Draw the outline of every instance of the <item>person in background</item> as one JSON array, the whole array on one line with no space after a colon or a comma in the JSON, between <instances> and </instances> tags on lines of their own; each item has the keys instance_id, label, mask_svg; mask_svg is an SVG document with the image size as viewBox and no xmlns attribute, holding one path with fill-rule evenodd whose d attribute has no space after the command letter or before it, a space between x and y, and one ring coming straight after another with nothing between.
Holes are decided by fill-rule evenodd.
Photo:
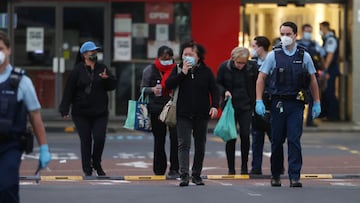
<instances>
[{"instance_id":1,"label":"person in background","mask_svg":"<svg viewBox=\"0 0 360 203\"><path fill-rule=\"evenodd\" d=\"M323 41L323 46L325 50L326 54L323 60L324 61L322 75L320 76L321 80L325 80L325 88L322 93L323 111L320 117L325 117L329 121L339 121L339 102L336 96L335 90L337 77L340 75L339 64L339 49L338 40L335 35L330 26L329 22L325 21L320 24L320 33L322 37Z\"/></svg>"},{"instance_id":2,"label":"person in background","mask_svg":"<svg viewBox=\"0 0 360 203\"><path fill-rule=\"evenodd\" d=\"M105 176L106 174L103 169L101 163L102 154L104 149L107 126L109 113L108 108L108 92L114 90L116 87L116 79L107 66L97 61L97 52L100 48L96 46L94 42L88 41L83 43L80 49L80 58L76 63L74 68L71 72L65 86L61 103L59 107L59 111L64 119L68 119L71 110L72 119L74 123L80 138L81 149L82 167L85 176L92 176L93 170L94 168L98 176Z\"/></svg>"},{"instance_id":3,"label":"person in background","mask_svg":"<svg viewBox=\"0 0 360 203\"><path fill-rule=\"evenodd\" d=\"M318 71L321 70L322 66L322 59L325 55L325 50L314 40L312 40L312 33L313 29L311 25L309 24L304 24L302 27L303 38L297 41L297 43L305 48L306 48L312 59L316 70L316 75L318 79ZM317 125L313 122L312 111L312 106L313 100L312 96L311 96L308 91L309 97L308 105L309 103L308 110L306 120L306 126L311 127L317 127Z\"/></svg>"},{"instance_id":4,"label":"person in background","mask_svg":"<svg viewBox=\"0 0 360 203\"><path fill-rule=\"evenodd\" d=\"M20 202L19 193L19 173L21 161L21 157L24 149L21 148L19 137L27 133L27 118L29 118L39 146L39 169L46 168L51 160L49 149L46 138L46 133L40 111L41 107L36 94L35 89L31 80L28 76L24 75L24 70L17 68L13 68L9 61L11 53L10 39L5 32L0 31L0 113L0 198L0 202L5 203L16 203Z\"/></svg>"},{"instance_id":5,"label":"person in background","mask_svg":"<svg viewBox=\"0 0 360 203\"><path fill-rule=\"evenodd\" d=\"M268 86L268 79L265 84L265 87L263 95L263 99L267 113L266 112L267 117L261 117L254 113L252 121L251 133L252 135L252 168L249 174L256 175L262 175L262 162L264 145L265 137L265 133L267 134L270 141L271 141L271 134L270 117L269 113L271 104L270 103L270 96ZM250 53L252 60L256 61L259 70L265 59L268 54L268 52L270 45L270 41L267 37L263 36L257 36L252 40L251 46Z\"/></svg>"},{"instance_id":6,"label":"person in background","mask_svg":"<svg viewBox=\"0 0 360 203\"><path fill-rule=\"evenodd\" d=\"M240 129L241 153L241 174L248 174L248 158L250 146L250 128L255 101L255 87L258 70L256 62L249 60L249 50L243 47L236 47L231 51L231 55L230 59L225 61L220 64L217 75L217 83L224 98L231 97L233 106L235 111L235 122L238 123ZM235 168L235 151L237 139L233 139L226 142L226 148L225 146L228 166L228 174L233 175L236 173Z\"/></svg>"},{"instance_id":7,"label":"person in background","mask_svg":"<svg viewBox=\"0 0 360 203\"><path fill-rule=\"evenodd\" d=\"M297 25L292 22L284 22L280 27L281 45L276 47L269 53L260 69L256 85L256 103L255 110L258 115L265 116L265 106L263 100L263 95L265 84L265 80L269 75L269 92L271 96L271 108L270 112L271 120L271 175L271 186L277 187L281 186L280 176L283 168L282 150L284 141L287 140L288 148L288 174L290 182L290 187L302 187L300 180L300 173L302 165L301 138L303 127L303 117L305 101L304 95L302 89L310 88L314 101L312 112L315 118L319 115L321 111L318 84L315 75L316 71L309 53L297 45L296 41L297 33Z\"/></svg>"},{"instance_id":8,"label":"person in background","mask_svg":"<svg viewBox=\"0 0 360 203\"><path fill-rule=\"evenodd\" d=\"M170 166L168 174L169 176L174 177L179 176L179 165L177 148L178 144L176 128L172 126L168 128L166 124L159 120L159 116L164 106L170 99L171 90L166 88L165 82L176 65L173 58L173 50L167 46L159 46L157 57L153 63L148 65L143 71L141 85L141 89L145 88L144 92L149 95L149 100L148 109L151 116L151 121L152 131L154 138L154 146L153 171L155 175L164 175L167 168L167 159L165 147L166 140L167 128L169 129L170 137ZM156 87L158 80L161 84L161 88Z\"/></svg>"},{"instance_id":9,"label":"person in background","mask_svg":"<svg viewBox=\"0 0 360 203\"><path fill-rule=\"evenodd\" d=\"M204 185L201 175L204 160L206 140L209 118L215 118L217 115L217 109L219 105L219 93L213 73L209 67L204 63L205 54L205 50L203 46L197 43L190 41L182 44L180 50L180 54L182 61L179 65L182 71L178 73L177 68L173 69L165 84L168 89L173 89L179 86L179 90L177 102L177 123L178 149L180 172L180 182L179 186L189 186L189 165L191 141L191 134L194 139L194 156L191 174L193 183L197 185Z\"/></svg>"}]
</instances>

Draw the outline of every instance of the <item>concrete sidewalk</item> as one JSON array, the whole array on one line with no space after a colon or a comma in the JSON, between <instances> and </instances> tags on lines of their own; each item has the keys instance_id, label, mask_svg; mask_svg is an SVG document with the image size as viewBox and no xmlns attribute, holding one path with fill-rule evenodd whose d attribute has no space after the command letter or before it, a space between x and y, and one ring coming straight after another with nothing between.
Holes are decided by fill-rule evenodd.
<instances>
[{"instance_id":1,"label":"concrete sidewalk","mask_svg":"<svg viewBox=\"0 0 360 203\"><path fill-rule=\"evenodd\" d=\"M308 127L304 126L304 132L360 132L360 124L345 121L333 122L323 121L318 119L314 122L319 126L315 127ZM67 120L57 118L45 117L43 118L45 126L47 132L67 132L71 133L76 131L73 123L71 119ZM108 124L108 133L128 132L129 130L123 128L124 123L126 118L124 117L111 117ZM215 126L218 120L210 120L209 125L209 133L212 133Z\"/></svg>"}]
</instances>

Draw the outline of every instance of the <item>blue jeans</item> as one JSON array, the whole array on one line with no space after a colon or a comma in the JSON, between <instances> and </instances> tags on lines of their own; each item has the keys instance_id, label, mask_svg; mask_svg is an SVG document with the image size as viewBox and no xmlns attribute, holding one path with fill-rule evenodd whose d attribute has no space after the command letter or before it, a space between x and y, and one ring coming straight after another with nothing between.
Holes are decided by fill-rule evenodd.
<instances>
[{"instance_id":1,"label":"blue jeans","mask_svg":"<svg viewBox=\"0 0 360 203\"><path fill-rule=\"evenodd\" d=\"M180 173L181 175L185 174L189 174L189 170L191 139L191 134L194 139L194 156L192 170L192 176L200 176L202 171L205 152L206 139L208 127L208 119L191 119L183 117L177 117L177 123L178 149L178 153Z\"/></svg>"},{"instance_id":2,"label":"blue jeans","mask_svg":"<svg viewBox=\"0 0 360 203\"><path fill-rule=\"evenodd\" d=\"M303 102L295 100L282 100L283 112L280 112L279 108L276 107L279 101L280 100L275 99L272 101L271 114L271 134L272 138L271 147L272 151L271 160L271 171L273 177L278 177L281 175L283 163L282 162L283 153L282 151L284 142L287 138L288 150L288 174L290 179L294 179L296 180L300 179L300 173L302 165L302 156L300 139L302 134L303 128L303 118L304 106Z\"/></svg>"}]
</instances>

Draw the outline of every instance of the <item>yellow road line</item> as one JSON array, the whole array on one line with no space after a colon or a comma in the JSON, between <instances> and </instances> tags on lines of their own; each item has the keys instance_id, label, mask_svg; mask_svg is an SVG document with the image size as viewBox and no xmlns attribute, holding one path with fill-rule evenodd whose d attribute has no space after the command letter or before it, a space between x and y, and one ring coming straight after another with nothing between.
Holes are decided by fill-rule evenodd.
<instances>
[{"instance_id":1,"label":"yellow road line","mask_svg":"<svg viewBox=\"0 0 360 203\"><path fill-rule=\"evenodd\" d=\"M79 181L84 179L83 178L82 176L41 176L40 179L41 177L41 181L49 181L64 180L75 180Z\"/></svg>"},{"instance_id":2,"label":"yellow road line","mask_svg":"<svg viewBox=\"0 0 360 203\"><path fill-rule=\"evenodd\" d=\"M136 180L166 180L166 176L124 176L124 180L131 180L135 181Z\"/></svg>"},{"instance_id":3,"label":"yellow road line","mask_svg":"<svg viewBox=\"0 0 360 203\"><path fill-rule=\"evenodd\" d=\"M306 179L316 179L314 178L321 179L331 179L334 177L330 174L303 174L302 173L301 178Z\"/></svg>"},{"instance_id":4,"label":"yellow road line","mask_svg":"<svg viewBox=\"0 0 360 203\"><path fill-rule=\"evenodd\" d=\"M250 179L250 176L248 175L207 175L207 179Z\"/></svg>"}]
</instances>

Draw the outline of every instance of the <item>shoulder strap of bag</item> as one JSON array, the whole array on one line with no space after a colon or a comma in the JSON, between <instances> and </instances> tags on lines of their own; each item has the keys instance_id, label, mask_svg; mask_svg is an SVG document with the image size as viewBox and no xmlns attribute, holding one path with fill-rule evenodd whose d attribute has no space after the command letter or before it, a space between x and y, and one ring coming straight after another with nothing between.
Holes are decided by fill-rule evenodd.
<instances>
[{"instance_id":1,"label":"shoulder strap of bag","mask_svg":"<svg viewBox=\"0 0 360 203\"><path fill-rule=\"evenodd\" d=\"M138 99L139 102L148 103L149 101L148 94L147 96L143 96L146 94L144 94L145 88L144 86L141 90L141 94L139 98Z\"/></svg>"}]
</instances>

